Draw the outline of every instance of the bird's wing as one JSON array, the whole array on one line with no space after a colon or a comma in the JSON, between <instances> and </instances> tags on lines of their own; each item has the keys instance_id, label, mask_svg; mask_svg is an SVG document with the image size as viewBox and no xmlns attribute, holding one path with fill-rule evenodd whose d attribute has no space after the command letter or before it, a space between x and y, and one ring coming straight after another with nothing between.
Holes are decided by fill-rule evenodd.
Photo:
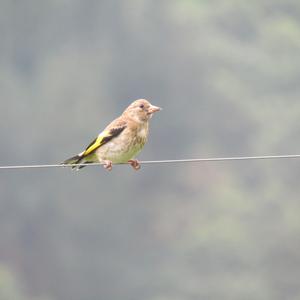
<instances>
[{"instance_id":1,"label":"bird's wing","mask_svg":"<svg viewBox=\"0 0 300 300\"><path fill-rule=\"evenodd\" d=\"M121 133L127 126L126 122L122 120L117 119L108 126L104 131L99 134L97 138L96 138L89 144L85 150L85 151L80 154L81 157L84 157L90 154L103 145L110 141L114 138L121 134Z\"/></svg>"}]
</instances>

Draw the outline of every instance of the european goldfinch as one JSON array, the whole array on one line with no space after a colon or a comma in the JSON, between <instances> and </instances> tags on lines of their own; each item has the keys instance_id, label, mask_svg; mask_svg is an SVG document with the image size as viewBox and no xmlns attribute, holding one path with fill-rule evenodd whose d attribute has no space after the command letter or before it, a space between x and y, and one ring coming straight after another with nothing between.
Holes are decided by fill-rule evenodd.
<instances>
[{"instance_id":1,"label":"european goldfinch","mask_svg":"<svg viewBox=\"0 0 300 300\"><path fill-rule=\"evenodd\" d=\"M89 144L85 150L77 155L66 160L62 163L63 165L92 163L99 162L103 164L104 168L110 171L113 163L128 163L136 170L140 170L140 164L134 157L140 152L147 141L149 125L149 121L153 114L161 110L159 107L152 105L145 99L139 99L130 104L125 110L122 115L113 121ZM79 169L85 166L73 166L72 169Z\"/></svg>"}]
</instances>

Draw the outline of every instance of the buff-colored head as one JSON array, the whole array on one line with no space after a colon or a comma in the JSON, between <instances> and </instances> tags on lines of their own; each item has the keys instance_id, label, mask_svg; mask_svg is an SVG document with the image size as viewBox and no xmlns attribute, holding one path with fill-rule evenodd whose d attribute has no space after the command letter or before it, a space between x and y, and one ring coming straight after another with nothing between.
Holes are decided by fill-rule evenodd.
<instances>
[{"instance_id":1,"label":"buff-colored head","mask_svg":"<svg viewBox=\"0 0 300 300\"><path fill-rule=\"evenodd\" d=\"M161 109L162 108L153 105L148 101L144 99L139 99L130 104L124 112L123 114L140 123L145 122L146 122L151 118L154 113L160 111Z\"/></svg>"}]
</instances>

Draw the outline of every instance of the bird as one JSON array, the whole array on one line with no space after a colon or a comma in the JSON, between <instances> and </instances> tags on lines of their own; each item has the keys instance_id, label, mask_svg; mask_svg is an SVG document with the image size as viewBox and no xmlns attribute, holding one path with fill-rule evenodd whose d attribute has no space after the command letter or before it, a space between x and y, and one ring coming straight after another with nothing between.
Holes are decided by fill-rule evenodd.
<instances>
[{"instance_id":1,"label":"bird","mask_svg":"<svg viewBox=\"0 0 300 300\"><path fill-rule=\"evenodd\" d=\"M131 103L118 118L114 120L88 145L84 151L72 157L67 159L60 164L67 165L81 164L78 166L72 166L72 169L79 170L85 166L82 164L97 163L101 163L106 170L111 171L113 164L129 163L133 168L135 170L139 170L141 166L138 160L135 158L140 152L146 143L148 138L149 128L149 120L152 118L153 114L161 110L161 108L153 105L146 99L138 99Z\"/></svg>"}]
</instances>

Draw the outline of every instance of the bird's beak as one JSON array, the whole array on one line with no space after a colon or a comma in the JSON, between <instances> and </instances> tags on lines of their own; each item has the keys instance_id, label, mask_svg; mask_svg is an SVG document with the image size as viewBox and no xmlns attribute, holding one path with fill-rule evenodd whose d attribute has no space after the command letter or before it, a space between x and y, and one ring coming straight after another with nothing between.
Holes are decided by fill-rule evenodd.
<instances>
[{"instance_id":1,"label":"bird's beak","mask_svg":"<svg viewBox=\"0 0 300 300\"><path fill-rule=\"evenodd\" d=\"M151 114L152 114L161 110L162 110L162 108L152 105L151 105L148 110L148 113Z\"/></svg>"}]
</instances>

